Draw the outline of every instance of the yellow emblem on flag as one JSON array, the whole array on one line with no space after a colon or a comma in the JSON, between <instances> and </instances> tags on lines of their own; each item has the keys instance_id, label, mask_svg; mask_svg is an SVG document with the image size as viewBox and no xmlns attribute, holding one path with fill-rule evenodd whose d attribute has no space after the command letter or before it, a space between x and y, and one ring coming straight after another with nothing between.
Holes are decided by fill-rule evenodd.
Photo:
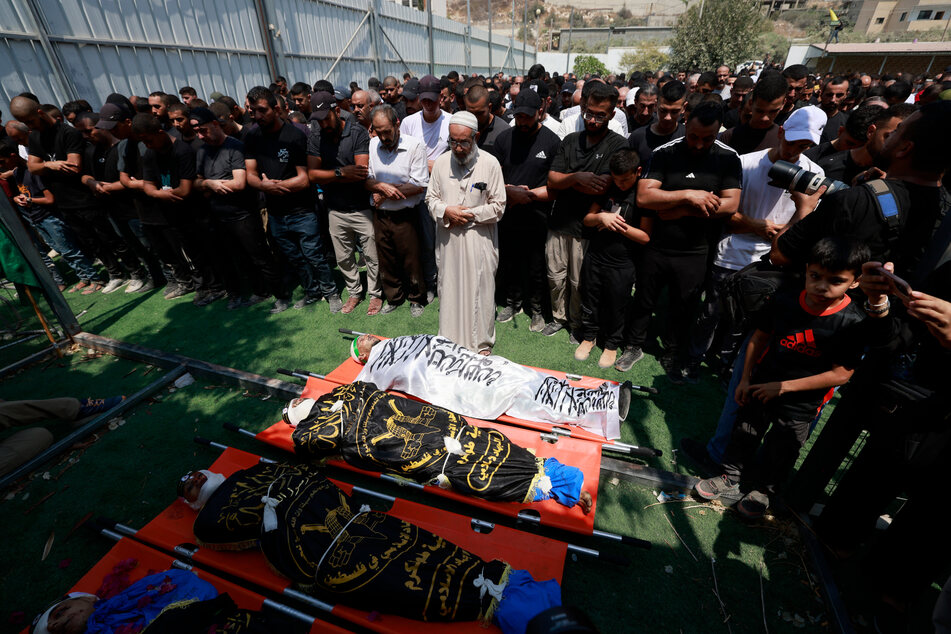
<instances>
[{"instance_id":1,"label":"yellow emblem on flag","mask_svg":"<svg viewBox=\"0 0 951 634\"><path fill-rule=\"evenodd\" d=\"M830 10L829 8L831 20L834 22L838 22L840 20L839 19L833 10L830 7Z\"/></svg>"}]
</instances>

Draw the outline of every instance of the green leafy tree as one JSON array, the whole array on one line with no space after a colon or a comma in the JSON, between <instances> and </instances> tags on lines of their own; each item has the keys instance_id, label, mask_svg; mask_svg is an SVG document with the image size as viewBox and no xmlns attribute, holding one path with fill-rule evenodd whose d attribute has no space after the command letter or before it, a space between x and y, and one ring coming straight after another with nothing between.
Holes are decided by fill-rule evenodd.
<instances>
[{"instance_id":1,"label":"green leafy tree","mask_svg":"<svg viewBox=\"0 0 951 634\"><path fill-rule=\"evenodd\" d=\"M635 71L643 71L648 70L655 71L664 69L668 66L669 56L661 51L657 42L653 40L649 40L644 42L639 43L636 50L627 52L621 57L619 70L628 74Z\"/></svg>"},{"instance_id":2,"label":"green leafy tree","mask_svg":"<svg viewBox=\"0 0 951 634\"><path fill-rule=\"evenodd\" d=\"M579 55L574 59L573 71L577 77L583 77L587 74L597 74L601 76L606 76L609 72L606 66L594 56L590 55Z\"/></svg>"},{"instance_id":3,"label":"green leafy tree","mask_svg":"<svg viewBox=\"0 0 951 634\"><path fill-rule=\"evenodd\" d=\"M726 0L705 0L694 5L679 17L671 47L670 61L673 67L681 69L693 68L712 71L717 65L724 64L732 66L752 58L761 57L763 53L758 46L760 35L768 29L766 19L757 12L757 6L748 1ZM703 14L700 18L700 6L703 6Z\"/></svg>"}]
</instances>

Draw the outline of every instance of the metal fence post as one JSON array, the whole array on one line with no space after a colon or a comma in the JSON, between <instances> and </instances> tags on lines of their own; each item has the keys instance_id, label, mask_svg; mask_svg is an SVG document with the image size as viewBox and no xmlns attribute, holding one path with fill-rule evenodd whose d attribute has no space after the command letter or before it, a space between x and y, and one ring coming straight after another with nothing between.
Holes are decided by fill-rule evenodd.
<instances>
[{"instance_id":1,"label":"metal fence post","mask_svg":"<svg viewBox=\"0 0 951 634\"><path fill-rule=\"evenodd\" d=\"M433 27L432 0L425 0L426 4L427 16L429 64L429 74L435 75L434 52L434 31Z\"/></svg>"},{"instance_id":2,"label":"metal fence post","mask_svg":"<svg viewBox=\"0 0 951 634\"><path fill-rule=\"evenodd\" d=\"M254 0L259 26L261 33L262 44L265 51L268 68L271 74L271 81L279 75L279 69L277 65L271 31L267 11L264 5L264 0Z\"/></svg>"},{"instance_id":3,"label":"metal fence post","mask_svg":"<svg viewBox=\"0 0 951 634\"><path fill-rule=\"evenodd\" d=\"M488 41L488 69L491 74L493 67L492 59L493 55L493 43L492 20L492 4L491 0L487 0L488 6Z\"/></svg>"},{"instance_id":4,"label":"metal fence post","mask_svg":"<svg viewBox=\"0 0 951 634\"><path fill-rule=\"evenodd\" d=\"M371 15L371 41L372 51L371 55L375 60L375 71L378 78L382 81L383 77L383 67L382 50L380 45L379 32L379 27L377 6L378 0L368 0L368 11Z\"/></svg>"},{"instance_id":5,"label":"metal fence post","mask_svg":"<svg viewBox=\"0 0 951 634\"><path fill-rule=\"evenodd\" d=\"M70 76L66 71L56 49L50 41L47 22L41 8L36 0L27 0L27 5L36 28L36 32L42 48L47 58L56 81L62 92L62 97L69 101L80 95L72 82Z\"/></svg>"},{"instance_id":6,"label":"metal fence post","mask_svg":"<svg viewBox=\"0 0 951 634\"><path fill-rule=\"evenodd\" d=\"M525 1L523 16L522 45L523 43L522 52L522 74L524 75L526 71L526 58L527 36L527 26L528 4L528 0Z\"/></svg>"},{"instance_id":7,"label":"metal fence post","mask_svg":"<svg viewBox=\"0 0 951 634\"><path fill-rule=\"evenodd\" d=\"M472 51L471 32L472 28L471 19L471 5L470 0L466 0L466 17L467 19L465 33L465 54L466 74L472 74Z\"/></svg>"}]
</instances>

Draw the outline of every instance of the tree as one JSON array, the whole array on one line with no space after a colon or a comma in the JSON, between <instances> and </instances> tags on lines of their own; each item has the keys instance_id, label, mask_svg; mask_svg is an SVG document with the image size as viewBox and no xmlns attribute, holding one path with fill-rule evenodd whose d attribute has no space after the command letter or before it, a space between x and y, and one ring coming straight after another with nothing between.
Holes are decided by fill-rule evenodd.
<instances>
[{"instance_id":1,"label":"tree","mask_svg":"<svg viewBox=\"0 0 951 634\"><path fill-rule=\"evenodd\" d=\"M673 68L711 70L722 63L734 67L739 63L762 56L763 51L758 50L759 37L768 27L765 19L757 11L757 6L748 1L726 0L705 0L692 6L679 18L671 46L670 62ZM701 20L700 11L702 5L704 9Z\"/></svg>"},{"instance_id":2,"label":"tree","mask_svg":"<svg viewBox=\"0 0 951 634\"><path fill-rule=\"evenodd\" d=\"M619 71L627 73L649 70L655 71L667 68L669 59L667 54L663 53L660 49L657 42L653 40L649 40L638 44L636 50L624 53L620 60L620 66Z\"/></svg>"},{"instance_id":3,"label":"tree","mask_svg":"<svg viewBox=\"0 0 951 634\"><path fill-rule=\"evenodd\" d=\"M573 71L576 76L583 77L587 74L597 74L603 77L609 73L608 69L599 59L592 55L579 55L574 59Z\"/></svg>"}]
</instances>

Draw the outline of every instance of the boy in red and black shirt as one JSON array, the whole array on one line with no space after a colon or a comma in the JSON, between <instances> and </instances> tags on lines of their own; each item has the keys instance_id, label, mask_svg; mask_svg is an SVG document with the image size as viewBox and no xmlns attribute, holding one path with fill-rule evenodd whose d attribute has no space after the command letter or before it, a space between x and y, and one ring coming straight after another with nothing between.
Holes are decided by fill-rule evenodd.
<instances>
[{"instance_id":1,"label":"boy in red and black shirt","mask_svg":"<svg viewBox=\"0 0 951 634\"><path fill-rule=\"evenodd\" d=\"M724 475L700 481L694 488L702 498L712 500L743 487L747 493L735 507L741 514L753 518L762 516L768 506L769 497L791 471L818 411L832 396L834 389L850 379L868 341L862 310L852 302L847 292L856 287L862 264L870 258L868 248L837 237L820 240L813 248L805 270L805 288L798 293L779 291L759 314L755 332L748 343L746 360L736 394L740 408L730 441L723 458ZM754 466L754 458L761 441L763 445L761 461Z\"/></svg>"}]
</instances>

